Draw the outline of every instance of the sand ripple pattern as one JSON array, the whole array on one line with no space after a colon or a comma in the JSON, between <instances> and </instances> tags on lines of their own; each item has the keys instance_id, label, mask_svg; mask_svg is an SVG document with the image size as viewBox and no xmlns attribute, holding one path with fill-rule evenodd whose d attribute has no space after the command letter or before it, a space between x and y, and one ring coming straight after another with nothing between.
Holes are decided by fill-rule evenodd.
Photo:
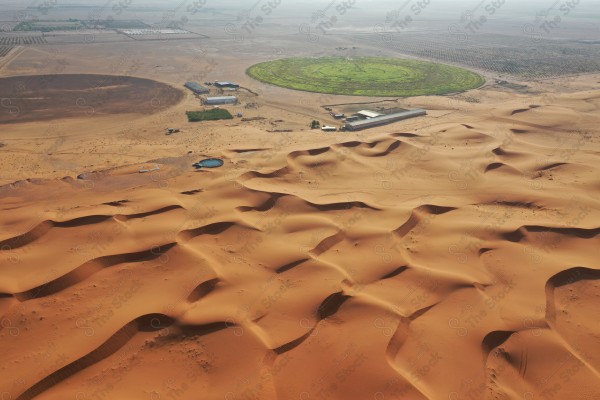
<instances>
[{"instance_id":1,"label":"sand ripple pattern","mask_svg":"<svg viewBox=\"0 0 600 400\"><path fill-rule=\"evenodd\" d=\"M291 151L267 149L228 149L226 167L201 174L164 164L161 184L135 172L95 174L93 188L76 180L25 182L3 192L0 240L0 398L5 399L372 399L600 399L600 334L596 310L600 295L600 200L600 137L587 137L586 148L564 140L558 149L544 136L547 111L554 132L569 128L557 109L531 108L495 110L487 120L433 126L419 134L395 133ZM593 119L599 105L597 97L588 100L597 109L581 116Z\"/></svg>"}]
</instances>

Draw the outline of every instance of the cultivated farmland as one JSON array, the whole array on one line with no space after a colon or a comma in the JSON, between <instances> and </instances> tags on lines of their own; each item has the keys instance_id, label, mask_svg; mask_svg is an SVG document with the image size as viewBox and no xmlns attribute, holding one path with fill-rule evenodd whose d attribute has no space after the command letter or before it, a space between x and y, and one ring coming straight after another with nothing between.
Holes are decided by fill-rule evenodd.
<instances>
[{"instance_id":1,"label":"cultivated farmland","mask_svg":"<svg viewBox=\"0 0 600 400\"><path fill-rule=\"evenodd\" d=\"M214 120L233 119L233 117L229 111L225 109L216 108L212 109L203 111L188 111L186 112L189 122L194 122Z\"/></svg>"},{"instance_id":2,"label":"cultivated farmland","mask_svg":"<svg viewBox=\"0 0 600 400\"><path fill-rule=\"evenodd\" d=\"M28 45L43 44L47 44L46 38L42 36L2 36L0 39L0 45L3 46Z\"/></svg>"},{"instance_id":3,"label":"cultivated farmland","mask_svg":"<svg viewBox=\"0 0 600 400\"><path fill-rule=\"evenodd\" d=\"M355 41L362 44L378 44L388 49L396 51L401 55L407 55L435 61L457 64L465 67L524 78L543 78L600 71L600 44L573 40L552 40L548 38L481 33L464 37L450 35L389 32L385 34L362 34L352 36Z\"/></svg>"},{"instance_id":4,"label":"cultivated farmland","mask_svg":"<svg viewBox=\"0 0 600 400\"><path fill-rule=\"evenodd\" d=\"M0 46L0 58L6 56L13 48L12 46Z\"/></svg>"},{"instance_id":5,"label":"cultivated farmland","mask_svg":"<svg viewBox=\"0 0 600 400\"><path fill-rule=\"evenodd\" d=\"M249 68L247 72L250 76L263 82L298 90L323 93L368 96L387 96L402 97L454 93L479 87L485 82L484 78L473 72L460 68L447 65L420 61L389 58L367 57L350 58L332 57L320 58L292 58L260 63Z\"/></svg>"},{"instance_id":6,"label":"cultivated farmland","mask_svg":"<svg viewBox=\"0 0 600 400\"><path fill-rule=\"evenodd\" d=\"M4 107L0 108L0 123L14 123L96 115L121 114L144 114L148 115L161 111L179 102L183 97L183 92L166 84L152 80L125 76L82 74L60 74L56 75L32 75L0 78L0 98L4 99Z\"/></svg>"}]
</instances>

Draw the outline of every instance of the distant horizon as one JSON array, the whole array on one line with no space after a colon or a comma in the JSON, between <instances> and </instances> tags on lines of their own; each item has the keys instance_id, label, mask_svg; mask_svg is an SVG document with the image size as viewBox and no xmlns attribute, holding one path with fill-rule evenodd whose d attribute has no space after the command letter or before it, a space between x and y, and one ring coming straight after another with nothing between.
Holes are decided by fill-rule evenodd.
<instances>
[{"instance_id":1,"label":"distant horizon","mask_svg":"<svg viewBox=\"0 0 600 400\"><path fill-rule=\"evenodd\" d=\"M281 0L176 0L167 1L149 0L94 0L83 2L59 2L52 0L23 2L10 0L1 0L0 11L8 11L29 10L38 8L46 10L45 15L49 17L59 17L51 11L73 7L90 8L105 8L119 10L121 15L149 8L165 10L175 10L184 11L188 8L198 11L202 9L231 10L251 9L258 12L261 6L273 11L268 14L273 17L285 16L287 12L297 12L300 7L306 15L326 7L333 11L337 6L344 14L363 13L374 14L400 10L401 12L417 14L421 18L437 17L441 12L449 19L470 10L488 10L489 17L498 18L506 18L517 16L531 16L544 10L560 11L562 7L569 7L568 16L584 17L600 18L600 1L588 2L571 2L551 0L537 0L518 3L503 0L463 1L439 0L435 1L421 0L394 1L386 0L335 0L331 1L313 0L303 1Z\"/></svg>"}]
</instances>

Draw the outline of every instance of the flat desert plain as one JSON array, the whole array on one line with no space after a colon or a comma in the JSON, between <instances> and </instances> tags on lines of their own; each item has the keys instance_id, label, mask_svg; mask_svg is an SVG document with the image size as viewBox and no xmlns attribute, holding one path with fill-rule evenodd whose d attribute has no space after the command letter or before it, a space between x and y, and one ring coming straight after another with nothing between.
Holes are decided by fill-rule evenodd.
<instances>
[{"instance_id":1,"label":"flat desert plain","mask_svg":"<svg viewBox=\"0 0 600 400\"><path fill-rule=\"evenodd\" d=\"M215 29L206 40L49 44L24 47L1 63L1 76L62 75L127 76L95 87L67 87L68 79L54 89L41 79L42 92L28 86L5 98L29 97L31 107L15 111L18 101L2 103L0 171L0 399L295 399L451 399L600 399L600 328L597 311L600 298L600 129L600 74L530 80L526 92L494 84L494 75L483 72L489 83L463 94L388 99L387 106L426 109L429 115L363 131L326 133L308 128L311 119L336 123L322 106L344 111L381 99L300 92L259 83L244 74L251 65L275 58L331 54L346 43L344 36L330 35L310 43L296 35L238 41ZM239 105L223 107L245 118L189 124L184 111L200 108L199 100L182 86L189 79L200 81L231 80L241 84ZM209 156L224 159L222 168L194 170L191 164ZM354 54L397 56L393 51L363 44ZM182 130L167 137L167 126Z\"/></svg>"}]
</instances>

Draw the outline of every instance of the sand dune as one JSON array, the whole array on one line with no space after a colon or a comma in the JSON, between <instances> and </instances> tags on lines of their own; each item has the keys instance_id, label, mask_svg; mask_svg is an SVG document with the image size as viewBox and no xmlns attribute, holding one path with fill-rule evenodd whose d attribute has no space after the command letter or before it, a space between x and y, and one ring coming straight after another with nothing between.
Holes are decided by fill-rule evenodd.
<instances>
[{"instance_id":1,"label":"sand dune","mask_svg":"<svg viewBox=\"0 0 600 400\"><path fill-rule=\"evenodd\" d=\"M2 187L0 243L0 387L14 399L114 398L241 399L600 399L600 339L596 317L600 272L597 251L600 232L599 131L586 128L597 123L600 94L590 91L555 97L553 104L504 104L486 113L432 124L418 132L377 132L342 140L223 147L223 168L198 173L192 170L190 156L153 160L162 167L158 180L139 173L137 166L128 165L58 180L30 180Z\"/></svg>"}]
</instances>

